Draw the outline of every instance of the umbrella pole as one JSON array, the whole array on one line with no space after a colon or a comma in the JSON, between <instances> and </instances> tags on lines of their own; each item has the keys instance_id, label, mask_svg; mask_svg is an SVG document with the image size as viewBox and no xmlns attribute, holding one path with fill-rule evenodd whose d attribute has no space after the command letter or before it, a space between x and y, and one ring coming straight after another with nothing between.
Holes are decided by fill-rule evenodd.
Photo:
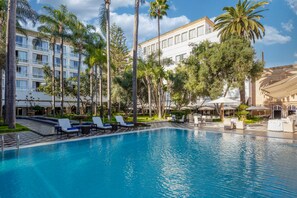
<instances>
[{"instance_id":1,"label":"umbrella pole","mask_svg":"<svg viewBox=\"0 0 297 198\"><path fill-rule=\"evenodd\" d=\"M222 123L224 120L224 103L220 104L222 105L221 112L222 110L221 114L222 112L222 117L221 115L222 119Z\"/></svg>"}]
</instances>

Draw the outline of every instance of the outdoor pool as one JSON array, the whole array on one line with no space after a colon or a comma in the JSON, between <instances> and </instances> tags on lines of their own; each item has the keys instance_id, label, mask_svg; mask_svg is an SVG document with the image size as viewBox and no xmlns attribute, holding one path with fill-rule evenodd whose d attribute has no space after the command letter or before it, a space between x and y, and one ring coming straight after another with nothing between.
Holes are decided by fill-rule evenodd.
<instances>
[{"instance_id":1,"label":"outdoor pool","mask_svg":"<svg viewBox=\"0 0 297 198\"><path fill-rule=\"evenodd\" d=\"M191 131L175 129L159 129L159 130L74 141L21 149L18 156L15 150L6 151L4 157L0 159L0 198L17 197L67 197L150 197L297 197L297 145L283 142L276 139L245 137L241 135Z\"/></svg>"}]
</instances>

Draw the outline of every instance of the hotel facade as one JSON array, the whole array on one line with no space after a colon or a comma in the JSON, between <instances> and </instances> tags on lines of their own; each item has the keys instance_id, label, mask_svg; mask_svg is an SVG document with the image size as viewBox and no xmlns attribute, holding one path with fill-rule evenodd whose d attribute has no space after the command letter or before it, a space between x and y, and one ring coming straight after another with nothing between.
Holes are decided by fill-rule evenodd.
<instances>
[{"instance_id":1,"label":"hotel facade","mask_svg":"<svg viewBox=\"0 0 297 198\"><path fill-rule=\"evenodd\" d=\"M45 107L45 114L52 108L52 96L46 94L42 92L39 92L38 88L45 82L44 77L43 66L49 66L52 70L52 57L53 53L49 41L45 39L38 39L38 33L33 31L28 30L26 36L17 32L16 39L16 57L17 61L16 72L16 97L17 115L28 115L30 107L36 106ZM77 76L78 64L79 66L78 55L74 52L74 48L68 43L66 43L63 50L64 54L64 78ZM55 57L54 61L55 67L55 74L57 78L60 74L60 53L61 51L59 42L55 46ZM75 105L76 98L64 97L64 105L68 110ZM58 110L60 106L60 98L56 96L56 106ZM86 65L82 65L82 71L86 70Z\"/></svg>"},{"instance_id":2,"label":"hotel facade","mask_svg":"<svg viewBox=\"0 0 297 198\"><path fill-rule=\"evenodd\" d=\"M191 54L193 44L198 44L206 40L213 42L220 42L220 39L218 35L218 31L214 31L214 22L207 17L202 18L194 21L170 31L165 33L160 36L160 42L162 54L162 58L169 58L172 60L173 64L166 67L165 70L174 70L178 64L180 62ZM150 53L158 51L158 36L139 44L140 48L139 56L145 59ZM239 89L232 89L227 93L226 97L231 98L235 100L240 101ZM246 94L246 100L250 100L250 84L247 80L245 84ZM166 101L170 101L170 94L166 92ZM197 104L204 100L205 99L198 99ZM165 105L168 106L168 104Z\"/></svg>"}]
</instances>

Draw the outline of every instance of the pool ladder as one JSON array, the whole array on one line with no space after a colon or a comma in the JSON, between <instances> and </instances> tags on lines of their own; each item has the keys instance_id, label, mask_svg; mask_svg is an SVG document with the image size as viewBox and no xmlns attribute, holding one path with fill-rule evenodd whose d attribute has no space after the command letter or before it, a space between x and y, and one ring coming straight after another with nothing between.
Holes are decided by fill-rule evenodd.
<instances>
[{"instance_id":1,"label":"pool ladder","mask_svg":"<svg viewBox=\"0 0 297 198\"><path fill-rule=\"evenodd\" d=\"M4 155L4 149L5 145L4 142L5 138L4 140L4 135L2 135L1 138L1 152L3 157ZM17 154L19 151L20 141L20 137L18 133L16 136L16 142Z\"/></svg>"},{"instance_id":2,"label":"pool ladder","mask_svg":"<svg viewBox=\"0 0 297 198\"><path fill-rule=\"evenodd\" d=\"M4 154L4 135L2 135L1 138L1 150L3 156Z\"/></svg>"}]
</instances>

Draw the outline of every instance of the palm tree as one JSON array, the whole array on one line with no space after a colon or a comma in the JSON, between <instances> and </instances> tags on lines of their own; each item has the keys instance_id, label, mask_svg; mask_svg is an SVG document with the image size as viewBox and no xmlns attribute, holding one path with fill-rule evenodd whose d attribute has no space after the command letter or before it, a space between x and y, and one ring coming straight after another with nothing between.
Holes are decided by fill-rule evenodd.
<instances>
[{"instance_id":1,"label":"palm tree","mask_svg":"<svg viewBox=\"0 0 297 198\"><path fill-rule=\"evenodd\" d=\"M54 26L54 29L57 29L57 35L59 39L60 43L60 84L61 104L61 115L63 115L64 107L64 77L63 73L64 67L63 63L64 51L63 52L64 45L64 41L69 39L71 37L70 32L70 27L69 27L71 20L72 22L74 18L77 18L71 13L70 13L65 5L61 5L58 10L48 6L43 7L47 13L48 14L43 17L50 23Z\"/></svg>"},{"instance_id":2,"label":"palm tree","mask_svg":"<svg viewBox=\"0 0 297 198\"><path fill-rule=\"evenodd\" d=\"M73 35L72 33L72 38L71 40L75 49L75 50L78 54L79 62L78 68L77 85L77 105L76 112L79 116L80 112L80 75L82 59L82 55L84 52L85 47L91 38L91 36L90 35L92 30L95 31L95 27L91 25L88 25L86 26L82 23L76 19L73 21L72 22L71 28Z\"/></svg>"},{"instance_id":3,"label":"palm tree","mask_svg":"<svg viewBox=\"0 0 297 198\"><path fill-rule=\"evenodd\" d=\"M266 11L263 9L259 10L257 9L269 3L265 1L256 2L245 0L243 1L239 0L235 7L225 7L222 9L226 12L216 18L215 21L216 24L214 28L215 30L219 30L219 34L222 41L228 38L232 35L236 35L255 42L256 39L261 39L265 34L265 29L263 25L258 21L264 16L259 13Z\"/></svg>"},{"instance_id":4,"label":"palm tree","mask_svg":"<svg viewBox=\"0 0 297 198\"><path fill-rule=\"evenodd\" d=\"M155 20L157 17L158 27L158 49L159 61L159 65L161 65L161 53L160 34L160 21L163 17L167 15L167 10L169 9L169 5L167 4L167 0L156 0L152 2L150 2L150 17L154 18ZM160 79L159 85L159 89L158 108L158 117L160 118L162 117L161 102L161 81Z\"/></svg>"},{"instance_id":5,"label":"palm tree","mask_svg":"<svg viewBox=\"0 0 297 198\"><path fill-rule=\"evenodd\" d=\"M40 15L39 18L39 20L42 25L38 27L38 31L41 33L41 37L49 38L48 39L51 44L50 44L52 51L52 86L51 90L52 94L52 111L54 116L56 115L55 111L56 95L56 90L55 83L56 85L55 78L55 56L56 52L55 47L57 42L58 36L58 29L56 25L56 22L51 20L47 15Z\"/></svg>"},{"instance_id":6,"label":"palm tree","mask_svg":"<svg viewBox=\"0 0 297 198\"><path fill-rule=\"evenodd\" d=\"M261 39L265 34L265 29L263 25L258 21L263 17L260 13L266 10L263 9L257 10L261 7L269 3L265 1L256 2L245 0L243 1L239 0L235 7L225 7L222 9L226 12L219 16L215 20L215 25L214 30L218 30L222 41L226 40L232 36L238 36L251 41L255 42L256 39ZM241 102L245 104L245 87L243 81L240 88L240 94Z\"/></svg>"},{"instance_id":7,"label":"palm tree","mask_svg":"<svg viewBox=\"0 0 297 198\"><path fill-rule=\"evenodd\" d=\"M3 68L5 68L5 117L5 121L9 126L9 128L15 128L15 92L16 64L15 49L16 29L20 31L25 32L21 28L21 23L26 25L28 21L32 21L34 26L37 18L37 13L33 10L27 0L11 0L7 2L6 0L2 0L0 3L0 35L2 50L1 48L2 53L1 56L2 62L0 70L0 79L1 83L0 90L0 113L2 117L2 72ZM5 30L6 32L6 42L5 39ZM3 49L6 44L6 50Z\"/></svg>"}]
</instances>

